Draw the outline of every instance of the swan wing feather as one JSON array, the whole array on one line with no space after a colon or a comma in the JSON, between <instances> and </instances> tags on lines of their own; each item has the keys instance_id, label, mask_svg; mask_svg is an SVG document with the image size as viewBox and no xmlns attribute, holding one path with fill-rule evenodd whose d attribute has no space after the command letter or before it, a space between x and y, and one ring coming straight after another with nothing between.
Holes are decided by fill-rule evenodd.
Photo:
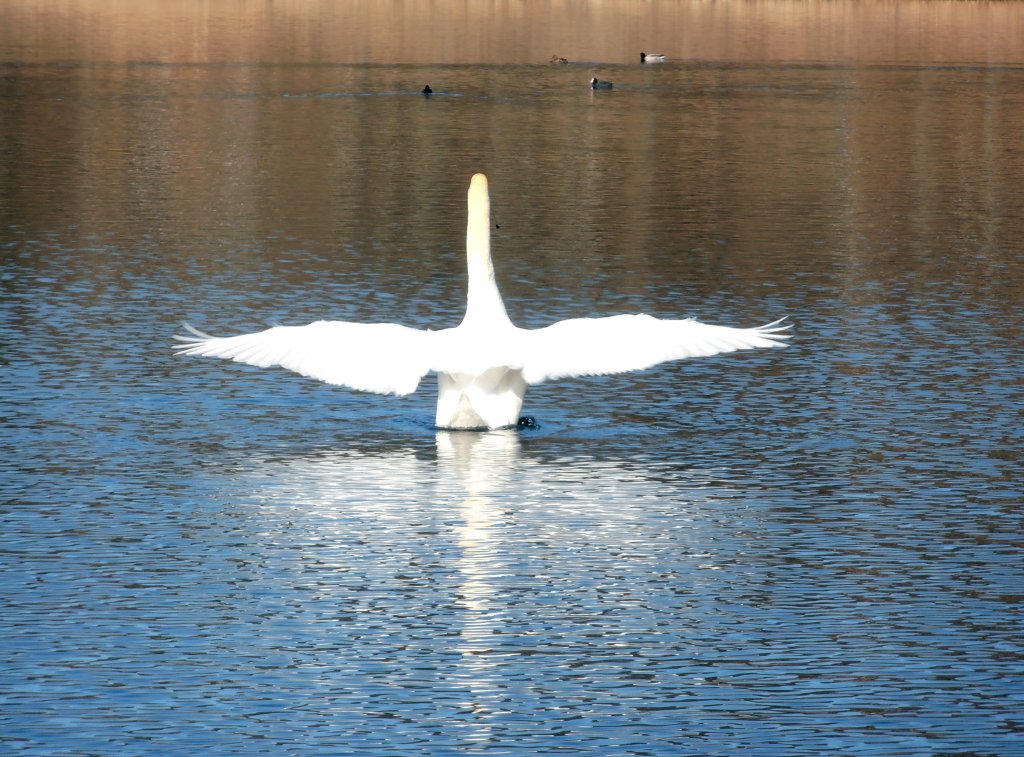
<instances>
[{"instance_id":1,"label":"swan wing feather","mask_svg":"<svg viewBox=\"0 0 1024 757\"><path fill-rule=\"evenodd\" d=\"M261 332L221 338L210 336L184 323L188 336L177 335L176 354L218 357L260 367L278 366L327 383L375 393L403 395L412 393L429 369L427 354L431 333L395 324L369 324L338 321L319 321L303 326L277 326Z\"/></svg>"},{"instance_id":2,"label":"swan wing feather","mask_svg":"<svg viewBox=\"0 0 1024 757\"><path fill-rule=\"evenodd\" d=\"M578 376L610 374L644 369L662 362L761 347L783 346L788 334L782 333L789 328L784 319L755 328L743 329L704 324L694 320L661 320L645 314L627 314L608 317L569 319L529 332L523 375L528 384L536 384L547 380Z\"/></svg>"}]
</instances>

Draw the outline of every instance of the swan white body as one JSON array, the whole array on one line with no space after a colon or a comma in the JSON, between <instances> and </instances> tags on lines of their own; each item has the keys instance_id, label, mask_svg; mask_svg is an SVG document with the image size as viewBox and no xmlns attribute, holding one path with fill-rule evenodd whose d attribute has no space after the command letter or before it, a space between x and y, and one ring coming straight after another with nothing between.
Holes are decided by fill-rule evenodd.
<instances>
[{"instance_id":1,"label":"swan white body","mask_svg":"<svg viewBox=\"0 0 1024 757\"><path fill-rule=\"evenodd\" d=\"M576 376L610 374L643 369L665 361L782 344L787 327L778 321L758 328L740 329L703 324L690 320L660 320L644 314L572 319L534 330L517 328L508 317L497 287L490 255L490 206L486 176L477 173L472 179L468 196L467 248L468 288L466 313L459 326L439 331L421 330L390 323L370 324L323 320L304 326L279 326L260 332L225 338L212 337L187 326L193 336L179 336L178 354L220 357L262 367L278 366L333 384L376 393L403 395L412 393L426 374L434 371L438 377L437 427L455 429L491 429L517 425L526 387L548 380Z\"/></svg>"}]
</instances>

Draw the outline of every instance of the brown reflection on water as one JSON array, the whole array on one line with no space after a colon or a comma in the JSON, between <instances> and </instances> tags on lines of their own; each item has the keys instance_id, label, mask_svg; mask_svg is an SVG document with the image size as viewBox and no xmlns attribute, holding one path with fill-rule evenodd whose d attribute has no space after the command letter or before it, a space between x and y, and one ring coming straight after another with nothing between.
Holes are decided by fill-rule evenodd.
<instances>
[{"instance_id":1,"label":"brown reflection on water","mask_svg":"<svg viewBox=\"0 0 1024 757\"><path fill-rule=\"evenodd\" d=\"M574 0L523 3L487 2L285 0L271 3L132 0L14 0L0 4L0 48L3 60L37 63L80 62L251 63L540 63L555 53L575 61L634 63L642 49L685 60L734 60L977 63L1007 63L1024 61L1024 9L1016 2L650 2L642 0L597 3Z\"/></svg>"},{"instance_id":2,"label":"brown reflection on water","mask_svg":"<svg viewBox=\"0 0 1024 757\"><path fill-rule=\"evenodd\" d=\"M767 281L791 300L809 289L796 274L826 279L841 268L843 287L855 296L871 281L925 290L931 283L955 277L977 299L1013 309L1020 301L1019 257L1024 233L1021 70L1020 66L941 66L934 62L1020 57L1006 40L1020 32L1024 4L925 3L541 4L511 23L512 5L437 6L413 1L399 5L371 3L7 3L0 5L0 39L6 61L86 61L80 65L6 65L0 82L0 226L153 240L170 260L197 254L229 271L261 254L277 279L349 272L359 282L378 274L399 302L431 302L415 286L460 270L466 182L478 170L491 177L499 276L516 320L533 316L515 304L572 290L579 299L564 316L606 311L621 296L646 307L652 287L688 286L689 303L726 291L741 297ZM777 57L774 37L754 32L785 26L788 59L853 56L860 60L912 59L918 66L689 62L643 67L632 60L639 46L700 57ZM593 93L584 85L594 66L502 65L292 65L297 61L545 60L552 53L623 62L603 67L619 82L614 93ZM280 65L178 65L206 61L281 61ZM427 75L451 96L418 96ZM308 264L287 269L288 251L301 247ZM673 28L687 44L672 48L664 41ZM458 306L461 291L444 291L440 299ZM593 46L576 54L572 38Z\"/></svg>"},{"instance_id":3,"label":"brown reflection on water","mask_svg":"<svg viewBox=\"0 0 1024 757\"><path fill-rule=\"evenodd\" d=\"M252 241L293 236L337 251L348 243L369 240L390 254L373 261L385 278L420 263L419 279L439 270L459 270L466 181L477 170L491 175L499 262L529 257L538 270L564 270L567 255L586 280L641 296L645 287L680 275L673 256L690 255L687 266L701 286L742 291L742 281L723 282L722 277L789 279L773 263L792 259L794 246L820 271L824 253L860 259L865 278L914 269L938 280L949 273L950 260L982 291L1017 285L1004 273L1019 255L1024 213L1019 126L1024 117L1019 71L829 66L796 68L692 65L619 72L633 89L593 96L564 68L542 66L526 85L518 77L528 67L466 67L451 74L458 96L428 100L411 91L409 67L119 67L19 68L0 84L12 106L0 113L5 140L0 146L0 223L51 229L74 227L83 235L131 225L183 249L202 239L231 249ZM423 252L451 250L447 262Z\"/></svg>"}]
</instances>

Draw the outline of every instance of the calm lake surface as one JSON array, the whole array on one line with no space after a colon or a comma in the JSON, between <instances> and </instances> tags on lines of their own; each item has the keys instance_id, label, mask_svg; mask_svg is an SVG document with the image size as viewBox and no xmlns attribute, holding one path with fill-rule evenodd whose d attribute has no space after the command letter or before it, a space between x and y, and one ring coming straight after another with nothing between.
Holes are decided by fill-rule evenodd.
<instances>
[{"instance_id":1,"label":"calm lake surface","mask_svg":"<svg viewBox=\"0 0 1024 757\"><path fill-rule=\"evenodd\" d=\"M1024 3L565 3L449 5L409 4L16 2L0 9L0 749L4 754L985 755L1024 755L1024 345ZM551 383L530 389L524 408L540 425L520 432L436 433L432 377L406 398L359 394L278 371L171 354L181 320L220 335L329 318L446 328L463 316L465 193L475 171L490 176L496 273L513 321L534 328L565 317L634 312L750 327L787 315L796 324L790 347L672 363L637 374ZM666 64L640 66L639 50L664 52ZM613 91L590 91L592 75L616 82Z\"/></svg>"}]
</instances>

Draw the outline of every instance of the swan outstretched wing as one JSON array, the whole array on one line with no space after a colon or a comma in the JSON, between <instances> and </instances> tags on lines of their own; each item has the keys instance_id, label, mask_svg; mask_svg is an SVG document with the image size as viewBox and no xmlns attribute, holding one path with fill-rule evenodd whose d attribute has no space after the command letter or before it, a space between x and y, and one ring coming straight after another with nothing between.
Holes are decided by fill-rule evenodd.
<instances>
[{"instance_id":1,"label":"swan outstretched wing","mask_svg":"<svg viewBox=\"0 0 1024 757\"><path fill-rule=\"evenodd\" d=\"M783 323L784 319L757 328L741 329L705 324L692 320L662 320L643 314L565 320L544 328L527 332L523 375L528 384L535 384L546 380L577 376L610 374L644 369L665 361L709 355L759 347L781 346L788 335L781 333L790 327Z\"/></svg>"},{"instance_id":2,"label":"swan outstretched wing","mask_svg":"<svg viewBox=\"0 0 1024 757\"><path fill-rule=\"evenodd\" d=\"M336 321L319 321L303 326L277 326L261 332L221 338L211 336L184 324L191 335L174 337L183 344L176 346L177 354L219 357L261 367L277 366L329 383L375 393L403 395L414 392L421 378L429 371L428 346L431 333L395 324L367 324Z\"/></svg>"}]
</instances>

